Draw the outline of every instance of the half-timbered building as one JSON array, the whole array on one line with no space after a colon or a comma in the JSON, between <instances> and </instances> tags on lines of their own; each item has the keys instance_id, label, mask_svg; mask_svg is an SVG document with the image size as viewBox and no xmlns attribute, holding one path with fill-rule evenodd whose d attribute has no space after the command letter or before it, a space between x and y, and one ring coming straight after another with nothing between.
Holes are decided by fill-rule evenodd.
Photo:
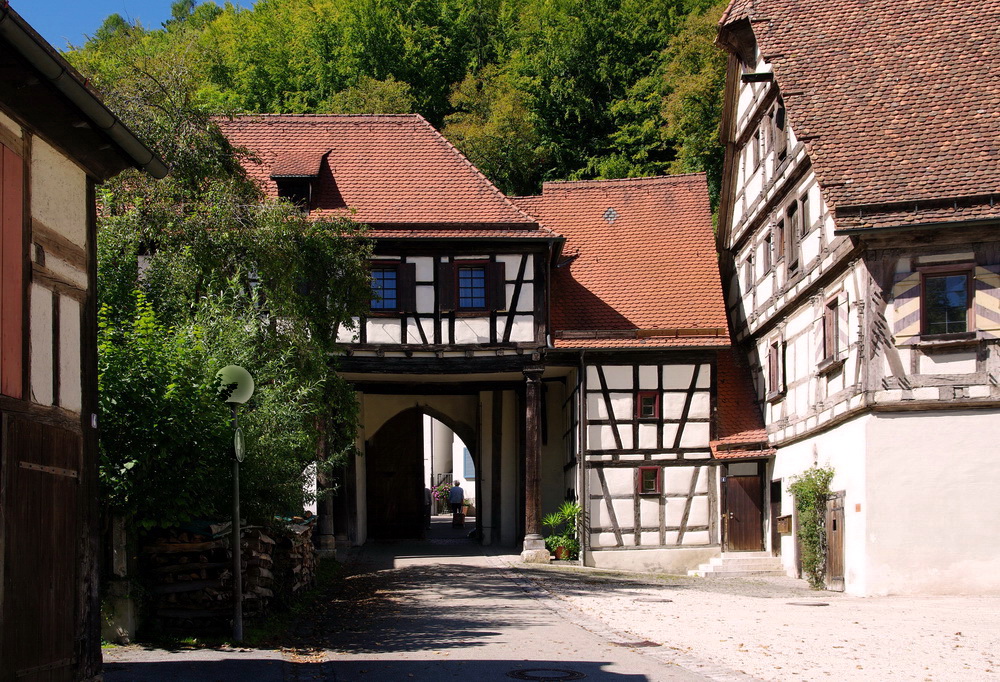
<instances>
[{"instance_id":1,"label":"half-timbered building","mask_svg":"<svg viewBox=\"0 0 1000 682\"><path fill-rule=\"evenodd\" d=\"M167 169L102 103L64 59L4 3L0 8L0 442L0 680L72 680L99 677L101 662L98 564L96 314L95 279L95 184L133 165L161 178Z\"/></svg>"},{"instance_id":2,"label":"half-timbered building","mask_svg":"<svg viewBox=\"0 0 1000 682\"><path fill-rule=\"evenodd\" d=\"M244 116L219 123L230 141L255 153L246 170L273 196L295 196L312 216L343 216L366 225L374 243L371 310L339 335L345 351L336 361L341 375L355 385L362 412L357 457L349 464L343 494L321 515L321 528L347 542L364 543L368 538L420 536L424 430L428 416L448 427L467 447L475 468L476 532L485 544L522 545L525 559L547 561L538 520L566 499L581 499L588 514L583 556L589 564L689 568L720 552L717 404L718 354L730 349L704 175L639 180L546 184L541 196L506 198L420 116ZM760 430L743 445L756 452L764 445ZM324 513L336 520L332 528L322 525Z\"/></svg>"},{"instance_id":3,"label":"half-timbered building","mask_svg":"<svg viewBox=\"0 0 1000 682\"><path fill-rule=\"evenodd\" d=\"M1000 100L994 91L1000 50L988 17L1000 14L997 2L978 3L734 0L722 18L718 42L730 53L722 131L726 157L718 235L729 315L737 342L751 366L775 459L761 461L762 505L770 509L760 547L781 555L789 573L797 571L789 481L814 464L835 469L827 518L829 586L855 593L1000 591L995 533L990 522L1000 511L994 491L1000 478L992 461L1000 418L1000 242L996 236L1000 220Z\"/></svg>"}]
</instances>

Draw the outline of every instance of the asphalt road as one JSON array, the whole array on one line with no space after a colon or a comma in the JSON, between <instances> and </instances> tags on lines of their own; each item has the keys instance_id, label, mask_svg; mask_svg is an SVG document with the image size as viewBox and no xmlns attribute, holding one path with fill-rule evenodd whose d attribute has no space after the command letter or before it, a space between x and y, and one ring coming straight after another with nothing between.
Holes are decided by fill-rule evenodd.
<instances>
[{"instance_id":1,"label":"asphalt road","mask_svg":"<svg viewBox=\"0 0 1000 682\"><path fill-rule=\"evenodd\" d=\"M300 680L324 680L332 682L473 680L479 682L521 680L604 680L618 682L642 682L708 679L702 675L665 661L643 642L633 642L584 619L513 571L496 556L489 556L438 517L430 540L370 543L350 557L341 594L333 593L266 647L168 650L135 646L105 650L105 682L141 680L184 680L192 682L284 682ZM730 677L726 674L709 676L715 679Z\"/></svg>"}]
</instances>

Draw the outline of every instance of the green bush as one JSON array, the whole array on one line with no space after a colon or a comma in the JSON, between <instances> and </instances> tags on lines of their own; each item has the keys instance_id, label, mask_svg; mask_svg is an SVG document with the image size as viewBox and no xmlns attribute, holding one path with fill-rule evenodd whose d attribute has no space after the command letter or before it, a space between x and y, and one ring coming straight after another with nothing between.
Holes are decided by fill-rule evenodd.
<instances>
[{"instance_id":1,"label":"green bush","mask_svg":"<svg viewBox=\"0 0 1000 682\"><path fill-rule=\"evenodd\" d=\"M825 519L827 499L830 495L830 485L835 473L833 469L814 466L793 479L790 489L794 497L798 518L798 530L797 535L801 543L802 553L801 558L803 569L811 586L816 589L824 589L825 583L827 544Z\"/></svg>"}]
</instances>

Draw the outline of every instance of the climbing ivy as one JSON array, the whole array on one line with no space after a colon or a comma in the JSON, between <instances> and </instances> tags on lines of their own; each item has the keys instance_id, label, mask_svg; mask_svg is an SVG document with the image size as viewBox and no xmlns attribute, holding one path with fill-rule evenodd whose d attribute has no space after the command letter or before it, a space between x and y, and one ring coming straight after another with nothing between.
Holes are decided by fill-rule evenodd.
<instances>
[{"instance_id":1,"label":"climbing ivy","mask_svg":"<svg viewBox=\"0 0 1000 682\"><path fill-rule=\"evenodd\" d=\"M826 503L830 493L830 485L835 473L832 468L814 466L793 479L789 489L793 494L798 515L798 537L801 542L802 552L801 558L803 569L811 586L816 589L823 589L825 585L825 575L827 544L825 521Z\"/></svg>"}]
</instances>

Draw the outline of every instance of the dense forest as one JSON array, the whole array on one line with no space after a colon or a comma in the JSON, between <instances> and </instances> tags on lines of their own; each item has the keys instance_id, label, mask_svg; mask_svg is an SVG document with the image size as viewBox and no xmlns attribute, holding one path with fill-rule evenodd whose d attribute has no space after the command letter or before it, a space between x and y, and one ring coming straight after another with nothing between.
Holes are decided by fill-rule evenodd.
<instances>
[{"instance_id":1,"label":"dense forest","mask_svg":"<svg viewBox=\"0 0 1000 682\"><path fill-rule=\"evenodd\" d=\"M177 0L172 6L172 18L159 28L145 27L112 14L84 45L70 50L69 59L129 116L128 93L115 93L120 83L143 77L177 92L169 93L208 113L420 113L436 126L504 191L513 194L536 193L542 180L628 177L707 170L715 199L722 160L717 135L726 60L713 44L717 20L726 3L710 0L258 0L251 9L192 0Z\"/></svg>"}]
</instances>

